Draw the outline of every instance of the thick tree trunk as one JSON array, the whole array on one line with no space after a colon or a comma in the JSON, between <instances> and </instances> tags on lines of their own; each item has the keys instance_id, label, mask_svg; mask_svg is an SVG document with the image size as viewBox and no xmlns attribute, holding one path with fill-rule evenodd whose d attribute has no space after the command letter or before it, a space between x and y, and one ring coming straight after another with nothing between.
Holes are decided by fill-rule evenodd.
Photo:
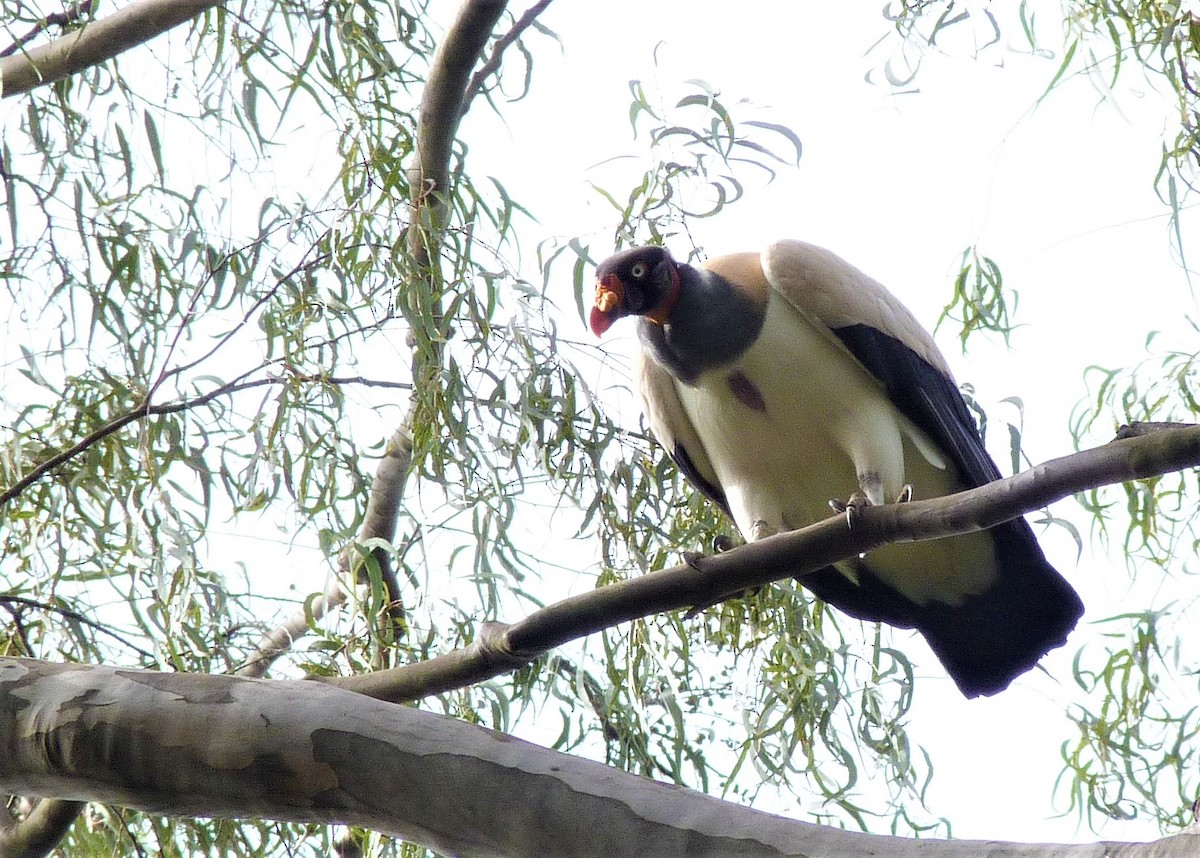
<instances>
[{"instance_id":1,"label":"thick tree trunk","mask_svg":"<svg viewBox=\"0 0 1200 858\"><path fill-rule=\"evenodd\" d=\"M159 673L101 666L59 665L24 659L0 659L0 791L110 803L176 816L249 817L293 821L342 822L378 830L458 856L793 855L850 856L1130 856L1182 857L1200 855L1200 834L1183 834L1150 844L1099 844L1067 846L909 840L849 832L772 816L559 753L456 720L371 699L318 683Z\"/></svg>"}]
</instances>

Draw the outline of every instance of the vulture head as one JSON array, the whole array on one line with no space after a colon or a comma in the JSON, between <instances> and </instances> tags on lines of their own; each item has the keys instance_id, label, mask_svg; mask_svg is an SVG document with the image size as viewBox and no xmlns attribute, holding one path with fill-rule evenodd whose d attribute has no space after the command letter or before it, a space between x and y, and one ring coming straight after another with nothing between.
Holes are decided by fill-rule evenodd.
<instances>
[{"instance_id":1,"label":"vulture head","mask_svg":"<svg viewBox=\"0 0 1200 858\"><path fill-rule=\"evenodd\" d=\"M678 268L669 251L662 247L646 246L631 249L618 253L601 263L596 272L597 284L595 300L590 316L590 327L597 336L602 336L616 320L629 315L640 315L660 325L669 317L679 293L680 279Z\"/></svg>"}]
</instances>

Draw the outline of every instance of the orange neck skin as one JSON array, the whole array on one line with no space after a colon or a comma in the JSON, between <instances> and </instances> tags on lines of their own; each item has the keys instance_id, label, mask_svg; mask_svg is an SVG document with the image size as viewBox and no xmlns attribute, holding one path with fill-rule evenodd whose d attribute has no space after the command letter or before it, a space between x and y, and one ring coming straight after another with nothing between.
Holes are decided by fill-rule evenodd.
<instances>
[{"instance_id":1,"label":"orange neck skin","mask_svg":"<svg viewBox=\"0 0 1200 858\"><path fill-rule=\"evenodd\" d=\"M649 312L644 314L644 318L660 326L665 324L674 308L680 292L681 283L677 268L672 264L669 269L670 277L670 289L659 304Z\"/></svg>"}]
</instances>

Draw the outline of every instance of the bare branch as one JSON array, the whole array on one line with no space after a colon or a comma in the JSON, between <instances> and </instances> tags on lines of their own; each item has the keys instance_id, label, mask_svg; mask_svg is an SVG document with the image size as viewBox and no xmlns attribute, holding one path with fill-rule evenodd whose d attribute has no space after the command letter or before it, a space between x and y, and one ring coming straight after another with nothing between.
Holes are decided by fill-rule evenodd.
<instances>
[{"instance_id":1,"label":"bare branch","mask_svg":"<svg viewBox=\"0 0 1200 858\"><path fill-rule=\"evenodd\" d=\"M1126 439L1050 461L1015 476L951 496L930 500L862 508L850 529L841 514L799 530L765 539L563 600L510 625L490 624L470 646L415 665L358 676L319 679L379 699L402 702L461 687L519 668L556 646L617 624L653 614L719 602L752 587L803 575L891 543L936 539L986 529L1090 488L1147 478L1200 465L1200 426L1189 426Z\"/></svg>"},{"instance_id":2,"label":"bare branch","mask_svg":"<svg viewBox=\"0 0 1200 858\"><path fill-rule=\"evenodd\" d=\"M113 58L127 50L150 40L222 4L222 0L136 0L106 18L95 21L50 43L0 59L0 97L9 97L26 93L39 86L53 82Z\"/></svg>"},{"instance_id":3,"label":"bare branch","mask_svg":"<svg viewBox=\"0 0 1200 858\"><path fill-rule=\"evenodd\" d=\"M521 37L528 28L533 25L542 12L549 6L552 0L537 0L514 24L508 32L497 40L486 62L476 71L467 87L462 112L469 110L470 104L482 89L488 77L499 70L504 52Z\"/></svg>"},{"instance_id":4,"label":"bare branch","mask_svg":"<svg viewBox=\"0 0 1200 858\"><path fill-rule=\"evenodd\" d=\"M58 845L78 816L86 806L86 802L54 799L44 799L36 804L23 819L0 823L0 856L7 858L40 858L51 853Z\"/></svg>"},{"instance_id":5,"label":"bare branch","mask_svg":"<svg viewBox=\"0 0 1200 858\"><path fill-rule=\"evenodd\" d=\"M1138 421L1130 424L1123 425L1117 430L1116 437L1120 439L1152 434L1170 428L1184 428L1193 424L1161 421L1155 422Z\"/></svg>"}]
</instances>

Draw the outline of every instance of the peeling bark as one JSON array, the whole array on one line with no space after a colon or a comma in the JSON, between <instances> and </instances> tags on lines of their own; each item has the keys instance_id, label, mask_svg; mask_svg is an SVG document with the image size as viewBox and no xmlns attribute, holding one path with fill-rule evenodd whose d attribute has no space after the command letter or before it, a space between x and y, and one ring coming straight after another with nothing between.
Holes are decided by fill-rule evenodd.
<instances>
[{"instance_id":1,"label":"peeling bark","mask_svg":"<svg viewBox=\"0 0 1200 858\"><path fill-rule=\"evenodd\" d=\"M1113 858L1184 858L1200 854L1200 834L1185 833L1149 844L1038 845L975 841L913 840L845 831L766 814L560 753L457 720L375 700L317 683L174 674L0 658L0 790L107 803L163 814L351 824L390 834L446 853L465 856L773 856L991 856L995 858Z\"/></svg>"}]
</instances>

